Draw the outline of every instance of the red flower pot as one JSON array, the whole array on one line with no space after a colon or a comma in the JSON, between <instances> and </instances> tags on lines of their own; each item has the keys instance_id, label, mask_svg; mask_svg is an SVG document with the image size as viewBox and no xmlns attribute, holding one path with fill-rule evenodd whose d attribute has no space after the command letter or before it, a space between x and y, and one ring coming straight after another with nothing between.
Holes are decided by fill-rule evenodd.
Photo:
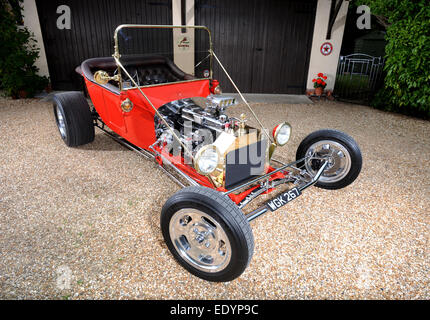
<instances>
[{"instance_id":1,"label":"red flower pot","mask_svg":"<svg viewBox=\"0 0 430 320\"><path fill-rule=\"evenodd\" d=\"M323 94L323 88L321 87L316 87L314 93L315 91L315 95L320 96Z\"/></svg>"}]
</instances>

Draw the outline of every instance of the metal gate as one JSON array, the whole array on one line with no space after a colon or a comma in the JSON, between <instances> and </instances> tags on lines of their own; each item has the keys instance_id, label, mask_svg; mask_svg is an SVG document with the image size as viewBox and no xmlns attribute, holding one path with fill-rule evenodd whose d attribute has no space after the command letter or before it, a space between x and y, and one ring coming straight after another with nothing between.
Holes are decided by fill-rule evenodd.
<instances>
[{"instance_id":1,"label":"metal gate","mask_svg":"<svg viewBox=\"0 0 430 320\"><path fill-rule=\"evenodd\" d=\"M156 1L152 0L90 0L36 0L36 3L42 31L52 85L54 90L81 90L80 78L73 70L85 60L93 57L112 56L113 52L113 34L116 27L124 23L149 24L172 24L172 10L171 0ZM71 29L57 29L57 23L58 16L57 8L62 5L69 6L71 13Z\"/></svg>"},{"instance_id":2,"label":"metal gate","mask_svg":"<svg viewBox=\"0 0 430 320\"><path fill-rule=\"evenodd\" d=\"M195 0L195 24L200 25L205 25L212 31L214 46L214 50L238 86L241 91L251 93L284 93L299 94L304 93L306 86L316 9L317 0L291 0L287 1L275 0L237 0L233 1L219 0ZM233 88L219 67L215 64L214 71L214 77L221 81L222 86L225 92L234 92ZM198 38L195 45L199 46Z\"/></svg>"},{"instance_id":3,"label":"metal gate","mask_svg":"<svg viewBox=\"0 0 430 320\"><path fill-rule=\"evenodd\" d=\"M362 102L366 102L370 100L374 93L382 86L384 78L383 79L384 57L374 57L364 54L357 53L345 56L341 56L338 66L334 92L335 96L341 99L354 100Z\"/></svg>"}]
</instances>

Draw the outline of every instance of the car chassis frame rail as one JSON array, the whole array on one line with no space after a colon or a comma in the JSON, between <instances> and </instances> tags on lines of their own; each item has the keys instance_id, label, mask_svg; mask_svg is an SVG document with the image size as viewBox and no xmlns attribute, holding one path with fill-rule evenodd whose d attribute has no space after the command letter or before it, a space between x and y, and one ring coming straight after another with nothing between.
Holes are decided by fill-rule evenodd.
<instances>
[{"instance_id":1,"label":"car chassis frame rail","mask_svg":"<svg viewBox=\"0 0 430 320\"><path fill-rule=\"evenodd\" d=\"M177 177L167 170L163 165L166 164L171 169L175 172L188 183L188 186L196 186L199 184L188 176L160 154L153 149L154 154L151 153L144 149L137 147L118 135L106 129L103 121L96 115L93 124L101 130L115 141L120 144L142 156L146 159L153 160L161 170L165 173L176 183L183 188L187 186ZM225 196L235 192L264 180L267 181L261 192L251 199L251 202L253 200L263 193L275 188L275 185L269 183L268 179L273 175L279 172L289 169L304 171L296 167L297 164L305 161L310 157L308 157L286 164L278 160L271 159L281 165L273 171L237 186L223 193ZM293 175L290 179L286 179L277 185L285 184L289 182L292 182L296 183L301 182L297 187L300 192L317 183L328 163L326 160L319 169L315 176L311 177L307 172L304 173L310 176L311 180L305 180L302 173L299 177ZM250 222L269 211L267 205L263 205L258 208L248 213L245 213L246 219ZM163 160L162 165L155 159L159 155ZM246 205L238 205L241 209Z\"/></svg>"}]
</instances>

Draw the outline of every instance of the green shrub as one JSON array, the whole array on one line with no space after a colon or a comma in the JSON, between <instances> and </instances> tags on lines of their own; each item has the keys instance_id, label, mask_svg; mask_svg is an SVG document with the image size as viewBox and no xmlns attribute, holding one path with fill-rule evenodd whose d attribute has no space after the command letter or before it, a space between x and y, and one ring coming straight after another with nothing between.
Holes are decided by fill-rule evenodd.
<instances>
[{"instance_id":1,"label":"green shrub","mask_svg":"<svg viewBox=\"0 0 430 320\"><path fill-rule=\"evenodd\" d=\"M387 32L386 36L387 44L385 51L386 55L384 87L377 94L372 103L376 107L417 116L430 117L430 7L427 0L361 0L356 3L369 5L372 14L378 16L380 20L386 22Z\"/></svg>"},{"instance_id":2,"label":"green shrub","mask_svg":"<svg viewBox=\"0 0 430 320\"><path fill-rule=\"evenodd\" d=\"M0 0L0 33L0 87L8 96L18 97L20 90L25 90L29 98L37 92L45 88L49 82L48 78L37 75L38 69L34 64L39 55L39 50L33 37L29 30L23 26L18 26L19 22L21 9L20 4L21 0L10 1ZM13 6L9 5L11 1Z\"/></svg>"}]
</instances>

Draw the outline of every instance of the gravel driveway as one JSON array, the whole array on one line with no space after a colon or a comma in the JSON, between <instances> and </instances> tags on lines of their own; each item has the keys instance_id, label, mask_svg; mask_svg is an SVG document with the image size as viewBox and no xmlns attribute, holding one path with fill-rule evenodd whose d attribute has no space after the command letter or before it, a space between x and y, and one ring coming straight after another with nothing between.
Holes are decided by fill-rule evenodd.
<instances>
[{"instance_id":1,"label":"gravel driveway","mask_svg":"<svg viewBox=\"0 0 430 320\"><path fill-rule=\"evenodd\" d=\"M160 208L168 197L179 188L152 163L125 149L97 129L95 143L77 148L66 148L55 126L51 104L37 100L13 100L0 98L0 299L75 299L101 298L176 299L410 299L430 299L430 122L378 111L362 106L331 102L321 102L309 105L257 104L255 109L268 127L273 127L285 117L293 126L293 140L277 152L280 158L293 159L298 144L311 131L322 128L333 128L345 131L354 137L361 147L364 160L363 170L356 182L343 190L333 192L311 187L297 200L276 212L267 214L252 222L256 247L252 262L241 278L229 283L210 283L192 276L175 262L163 241L159 225ZM238 114L245 110L239 107L233 112Z\"/></svg>"}]
</instances>

